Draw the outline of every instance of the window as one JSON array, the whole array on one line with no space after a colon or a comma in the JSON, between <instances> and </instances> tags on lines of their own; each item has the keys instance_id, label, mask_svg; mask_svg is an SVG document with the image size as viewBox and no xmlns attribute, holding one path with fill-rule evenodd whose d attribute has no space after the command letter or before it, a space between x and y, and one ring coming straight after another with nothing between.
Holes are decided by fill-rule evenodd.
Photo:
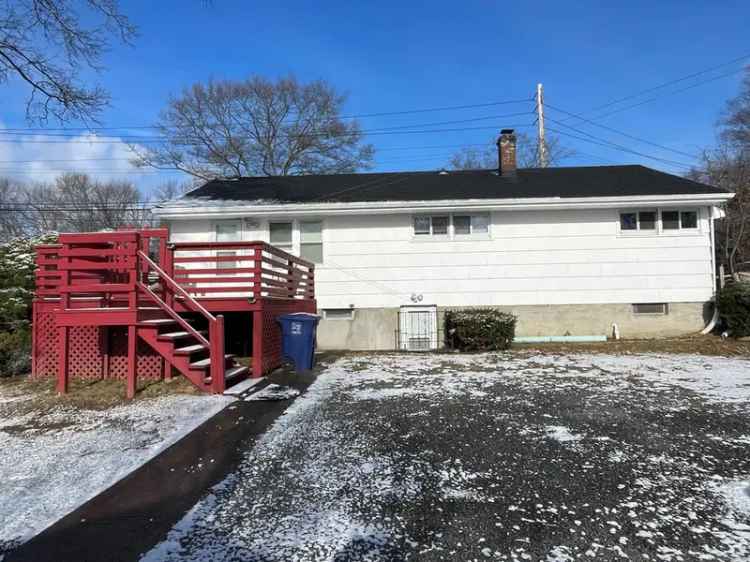
<instances>
[{"instance_id":1,"label":"window","mask_svg":"<svg viewBox=\"0 0 750 562\"><path fill-rule=\"evenodd\" d=\"M489 234L489 214L472 215L419 216L414 216L414 235L426 237L431 235L438 236L448 236L450 232L450 228L451 221L453 226L453 235L462 236L474 234Z\"/></svg>"},{"instance_id":2,"label":"window","mask_svg":"<svg viewBox=\"0 0 750 562\"><path fill-rule=\"evenodd\" d=\"M620 226L621 230L626 231L634 231L638 229L637 222L637 213L627 212L629 213L620 213Z\"/></svg>"},{"instance_id":3,"label":"window","mask_svg":"<svg viewBox=\"0 0 750 562\"><path fill-rule=\"evenodd\" d=\"M448 235L449 216L416 216L414 219L414 234L417 236L440 235Z\"/></svg>"},{"instance_id":4,"label":"window","mask_svg":"<svg viewBox=\"0 0 750 562\"><path fill-rule=\"evenodd\" d=\"M664 315L668 314L668 303L637 303L632 305L633 313L639 315Z\"/></svg>"},{"instance_id":5,"label":"window","mask_svg":"<svg viewBox=\"0 0 750 562\"><path fill-rule=\"evenodd\" d=\"M241 224L239 220L233 220L231 221L219 221L215 223L216 242L235 242L241 240ZM216 269L232 269L238 267L237 260L226 260L225 258L238 255L236 250L223 250L215 252L218 259L216 259Z\"/></svg>"},{"instance_id":6,"label":"window","mask_svg":"<svg viewBox=\"0 0 750 562\"><path fill-rule=\"evenodd\" d=\"M620 227L621 231L656 231L657 219L657 212L654 210L645 210L641 211L636 211L620 212Z\"/></svg>"},{"instance_id":7,"label":"window","mask_svg":"<svg viewBox=\"0 0 750 562\"><path fill-rule=\"evenodd\" d=\"M230 242L239 241L241 238L241 223L238 221L219 221L215 223L216 242Z\"/></svg>"},{"instance_id":8,"label":"window","mask_svg":"<svg viewBox=\"0 0 750 562\"><path fill-rule=\"evenodd\" d=\"M697 211L682 211L681 214L681 229L697 229L698 225L698 216Z\"/></svg>"},{"instance_id":9,"label":"window","mask_svg":"<svg viewBox=\"0 0 750 562\"><path fill-rule=\"evenodd\" d=\"M639 227L640 230L656 230L657 219L657 215L656 211L642 211L638 213Z\"/></svg>"},{"instance_id":10,"label":"window","mask_svg":"<svg viewBox=\"0 0 750 562\"><path fill-rule=\"evenodd\" d=\"M271 244L285 251L289 252L293 252L292 233L292 222L273 222L269 224L269 240Z\"/></svg>"},{"instance_id":11,"label":"window","mask_svg":"<svg viewBox=\"0 0 750 562\"><path fill-rule=\"evenodd\" d=\"M330 309L323 309L325 319L330 320L353 320L354 316L354 308L332 308Z\"/></svg>"},{"instance_id":12,"label":"window","mask_svg":"<svg viewBox=\"0 0 750 562\"><path fill-rule=\"evenodd\" d=\"M666 211L662 211L662 226L663 230L678 230L685 229L689 230L698 228L698 212L694 210L690 211L664 210Z\"/></svg>"},{"instance_id":13,"label":"window","mask_svg":"<svg viewBox=\"0 0 750 562\"><path fill-rule=\"evenodd\" d=\"M300 256L314 263L323 263L322 223L319 221L306 221L300 223Z\"/></svg>"},{"instance_id":14,"label":"window","mask_svg":"<svg viewBox=\"0 0 750 562\"><path fill-rule=\"evenodd\" d=\"M662 211L662 230L679 230L679 211Z\"/></svg>"},{"instance_id":15,"label":"window","mask_svg":"<svg viewBox=\"0 0 750 562\"><path fill-rule=\"evenodd\" d=\"M481 214L477 215L457 215L453 216L454 234L458 236L474 234L487 234L489 231L489 216L485 214Z\"/></svg>"}]
</instances>

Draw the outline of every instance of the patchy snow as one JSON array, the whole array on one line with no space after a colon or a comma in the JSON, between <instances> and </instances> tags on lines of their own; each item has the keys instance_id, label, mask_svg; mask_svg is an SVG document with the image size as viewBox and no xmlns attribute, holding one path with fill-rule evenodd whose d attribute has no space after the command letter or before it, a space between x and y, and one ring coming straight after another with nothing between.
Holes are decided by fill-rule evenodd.
<instances>
[{"instance_id":1,"label":"patchy snow","mask_svg":"<svg viewBox=\"0 0 750 562\"><path fill-rule=\"evenodd\" d=\"M300 394L300 391L290 387L276 384L269 384L269 385L245 398L246 401L267 401L286 400L294 398Z\"/></svg>"},{"instance_id":2,"label":"patchy snow","mask_svg":"<svg viewBox=\"0 0 750 562\"><path fill-rule=\"evenodd\" d=\"M521 354L355 356L336 360L245 455L239 468L198 503L143 560L147 561L258 560L321 561L414 559L419 560L516 560L631 559L736 561L750 559L750 519L742 494L750 469L745 451L750 425L750 360L689 355L547 355Z\"/></svg>"},{"instance_id":3,"label":"patchy snow","mask_svg":"<svg viewBox=\"0 0 750 562\"><path fill-rule=\"evenodd\" d=\"M24 397L18 396L6 399L0 394L0 474L3 482L0 494L0 552L19 542L24 542L108 487L178 440L231 402L232 398L177 395L137 401L105 410L87 410L64 406L57 406L42 412L35 410L17 416L9 406Z\"/></svg>"},{"instance_id":4,"label":"patchy snow","mask_svg":"<svg viewBox=\"0 0 750 562\"><path fill-rule=\"evenodd\" d=\"M582 439L581 435L573 433L569 428L562 426L547 426L545 430L547 437L558 441L562 443L574 442Z\"/></svg>"}]
</instances>

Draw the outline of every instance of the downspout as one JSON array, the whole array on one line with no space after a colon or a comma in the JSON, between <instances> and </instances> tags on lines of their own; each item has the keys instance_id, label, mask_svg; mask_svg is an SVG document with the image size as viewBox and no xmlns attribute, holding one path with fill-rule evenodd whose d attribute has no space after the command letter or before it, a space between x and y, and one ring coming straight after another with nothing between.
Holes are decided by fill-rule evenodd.
<instances>
[{"instance_id":1,"label":"downspout","mask_svg":"<svg viewBox=\"0 0 750 562\"><path fill-rule=\"evenodd\" d=\"M700 333L702 335L706 335L713 331L719 319L719 313L717 293L717 275L715 257L715 230L714 207L708 207L708 216L710 223L710 241L711 263L711 269L712 287L714 308L712 318Z\"/></svg>"}]
</instances>

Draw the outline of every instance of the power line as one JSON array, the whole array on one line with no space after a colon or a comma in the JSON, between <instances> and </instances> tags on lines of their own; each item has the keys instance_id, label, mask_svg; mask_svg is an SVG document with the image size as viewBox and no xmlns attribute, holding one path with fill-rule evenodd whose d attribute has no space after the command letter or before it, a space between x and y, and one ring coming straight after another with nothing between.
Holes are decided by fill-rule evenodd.
<instances>
[{"instance_id":1,"label":"power line","mask_svg":"<svg viewBox=\"0 0 750 562\"><path fill-rule=\"evenodd\" d=\"M381 112L355 114L338 116L337 119L349 119L390 116L434 112L481 108L530 102L530 99L515 99L472 104L426 108ZM64 131L114 131L128 129L134 130L141 129L145 130L152 129L160 129L161 127L157 125L131 125L126 126L120 126L74 127L42 128L9 128L3 129L0 132L18 132L25 133L29 132Z\"/></svg>"},{"instance_id":2,"label":"power line","mask_svg":"<svg viewBox=\"0 0 750 562\"><path fill-rule=\"evenodd\" d=\"M653 160L679 167L681 167L687 170L691 169L690 165L684 163L656 157L618 145L602 139L599 139L585 132L582 133L593 138L582 137L563 131L548 127L549 130L557 133L566 136L601 146L608 148L612 148Z\"/></svg>"},{"instance_id":3,"label":"power line","mask_svg":"<svg viewBox=\"0 0 750 562\"><path fill-rule=\"evenodd\" d=\"M372 134L378 134L405 129L409 129L425 127L433 127L465 123L522 116L527 115L529 112L515 112L513 113L447 121L374 128L368 130L333 133L326 131L312 131L301 133L301 135L320 136L342 137ZM164 142L168 141L179 142L188 142L201 141L199 137L187 136L145 136L123 135L112 139L112 142L121 142L125 140L132 142ZM65 133L49 133L35 136L48 137L58 137L76 139L80 142L86 143L94 141L108 140L91 134L90 138L81 138L81 135ZM0 130L0 134L5 134L19 136L26 135L23 133L10 132L10 133ZM24 139L24 142L37 142L36 139ZM250 138L245 136L234 136L234 139ZM12 139L0 139L0 142L6 142Z\"/></svg>"},{"instance_id":4,"label":"power line","mask_svg":"<svg viewBox=\"0 0 750 562\"><path fill-rule=\"evenodd\" d=\"M664 95L671 95L678 94L702 85L745 71L745 67L737 69L730 72L713 77L709 79L702 81L696 83L677 90L669 92ZM612 111L593 117L593 119L602 119L611 115L650 103L659 99L664 96L655 96L645 100L625 107L616 109Z\"/></svg>"},{"instance_id":5,"label":"power line","mask_svg":"<svg viewBox=\"0 0 750 562\"><path fill-rule=\"evenodd\" d=\"M522 128L531 127L533 124L526 123L522 124L503 124L487 126L418 130L377 130L335 134L323 133L311 133L317 136L341 137L361 135L366 136L404 134L427 134L447 132L459 132L477 130L496 130L502 128ZM13 144L68 144L72 143L89 144L120 144L131 141L135 144L160 143L165 141L154 137L137 140L121 138L109 140L99 139L78 139L74 137L69 140L46 140L24 139L0 139L0 143ZM188 144L192 139L181 139L181 143ZM415 124L410 127L416 127L420 126ZM421 126L430 126L428 123Z\"/></svg>"},{"instance_id":6,"label":"power line","mask_svg":"<svg viewBox=\"0 0 750 562\"><path fill-rule=\"evenodd\" d=\"M586 114L595 112L641 96L667 87L708 73L737 63L746 59L750 58L750 53L733 59L727 62L698 71L657 85L610 101L584 112ZM742 70L740 69L695 84L673 93L678 93L687 89L724 77L734 74ZM623 111L632 107L636 107L643 104L658 98L656 97L644 102L616 110Z\"/></svg>"},{"instance_id":7,"label":"power line","mask_svg":"<svg viewBox=\"0 0 750 562\"><path fill-rule=\"evenodd\" d=\"M597 123L578 114L572 113L557 107L546 102L547 107L570 116L574 117L592 125L643 143L688 157L692 159L698 159L697 156L686 152L668 147L619 130L602 124ZM555 121L559 124L564 124L564 121Z\"/></svg>"}]
</instances>

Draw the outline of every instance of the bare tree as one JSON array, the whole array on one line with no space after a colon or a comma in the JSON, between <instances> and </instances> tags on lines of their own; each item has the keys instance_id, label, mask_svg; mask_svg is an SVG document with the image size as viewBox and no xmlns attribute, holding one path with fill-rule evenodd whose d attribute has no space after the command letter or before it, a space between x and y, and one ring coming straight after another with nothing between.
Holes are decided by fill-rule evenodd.
<instances>
[{"instance_id":1,"label":"bare tree","mask_svg":"<svg viewBox=\"0 0 750 562\"><path fill-rule=\"evenodd\" d=\"M156 126L165 143L147 149L132 147L138 154L136 165L181 170L203 179L285 175L312 173L339 173L352 172L370 165L373 154L372 145L362 143L363 135L357 121L343 118L341 113L345 97L323 80L302 84L292 77L271 81L258 76L242 81L210 81L207 85L195 84L176 98L171 99Z\"/></svg>"},{"instance_id":2,"label":"bare tree","mask_svg":"<svg viewBox=\"0 0 750 562\"><path fill-rule=\"evenodd\" d=\"M740 271L750 269L750 67L747 67L739 95L729 100L718 123L720 143L717 148L704 151L701 164L686 174L692 179L733 191L735 196L725 207L726 217L716 223L716 241L717 261L725 266L730 274L737 278Z\"/></svg>"},{"instance_id":3,"label":"bare tree","mask_svg":"<svg viewBox=\"0 0 750 562\"><path fill-rule=\"evenodd\" d=\"M691 179L726 189L735 193L735 197L727 203L725 210L726 216L716 224L716 250L718 262L724 264L730 274L734 276L742 269L747 270L750 265L750 159L747 154L736 150L730 145L725 143L717 149L704 152L702 166L692 170L688 175Z\"/></svg>"},{"instance_id":4,"label":"bare tree","mask_svg":"<svg viewBox=\"0 0 750 562\"><path fill-rule=\"evenodd\" d=\"M150 224L150 214L143 197L134 185L127 181L97 182L85 174L68 173L59 177L52 183L41 183L27 187L23 194L23 219L27 233L36 234L53 231L82 232L104 230L130 226L139 227Z\"/></svg>"},{"instance_id":5,"label":"bare tree","mask_svg":"<svg viewBox=\"0 0 750 562\"><path fill-rule=\"evenodd\" d=\"M483 169L495 169L498 165L498 152L494 139L483 147L465 147L456 152L450 159L449 164L450 168L458 170ZM517 161L519 168L530 168L538 166L538 149L537 142L531 140L526 133L517 133ZM575 155L575 151L562 145L557 137L548 137L546 141L549 165L558 165L564 160Z\"/></svg>"},{"instance_id":6,"label":"bare tree","mask_svg":"<svg viewBox=\"0 0 750 562\"><path fill-rule=\"evenodd\" d=\"M185 181L169 180L155 188L153 192L153 199L158 202L168 201L179 197L188 191L196 187L199 182L195 181Z\"/></svg>"},{"instance_id":7,"label":"bare tree","mask_svg":"<svg viewBox=\"0 0 750 562\"><path fill-rule=\"evenodd\" d=\"M722 140L730 145L736 150L747 153L750 149L750 65L745 70L745 75L738 96L728 101L722 118L719 123L722 128L721 134Z\"/></svg>"},{"instance_id":8,"label":"bare tree","mask_svg":"<svg viewBox=\"0 0 750 562\"><path fill-rule=\"evenodd\" d=\"M134 38L136 31L129 19L119 11L117 0L2 0L0 4L0 82L6 82L12 77L19 79L30 88L26 110L27 120L45 122L51 116L62 122L70 120L94 120L99 111L108 103L108 94L100 86L88 86L79 78L85 69L101 70L100 60L114 37L127 44Z\"/></svg>"},{"instance_id":9,"label":"bare tree","mask_svg":"<svg viewBox=\"0 0 750 562\"><path fill-rule=\"evenodd\" d=\"M7 241L25 234L23 221L18 208L19 201L21 194L21 186L9 179L5 178L0 178L0 243Z\"/></svg>"}]
</instances>

